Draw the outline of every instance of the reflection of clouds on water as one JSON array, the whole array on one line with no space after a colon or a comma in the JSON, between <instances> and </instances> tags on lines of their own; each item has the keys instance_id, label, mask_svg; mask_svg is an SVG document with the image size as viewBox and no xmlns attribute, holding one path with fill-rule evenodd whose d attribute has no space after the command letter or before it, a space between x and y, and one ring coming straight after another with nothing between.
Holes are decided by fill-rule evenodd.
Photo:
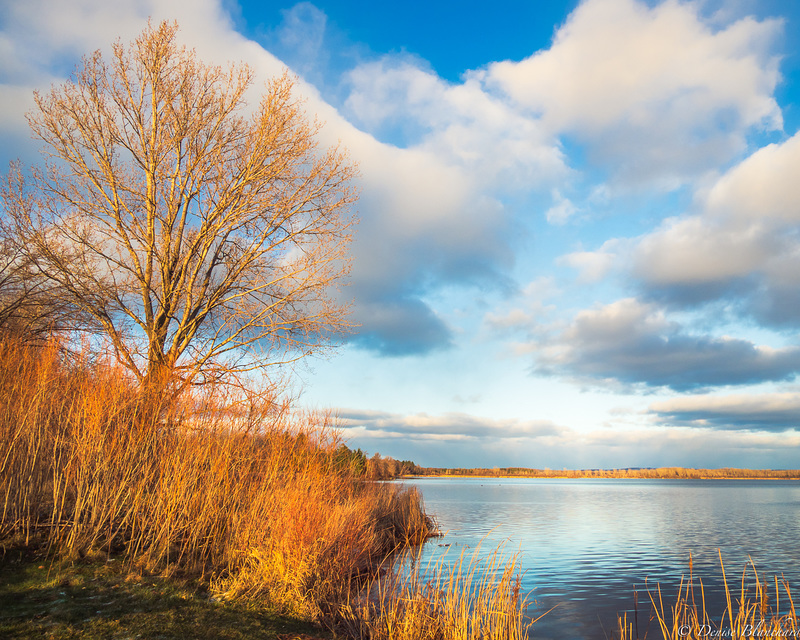
<instances>
[{"instance_id":1,"label":"reflection of clouds on water","mask_svg":"<svg viewBox=\"0 0 800 640\"><path fill-rule=\"evenodd\" d=\"M446 554L446 562L457 561L463 549L467 558L475 548L482 555L491 553L500 543L508 557L519 551L524 592L531 592L530 614L537 615L558 604L557 608L535 625L535 639L599 639L616 627L616 614L627 611L632 616L634 584L639 594L640 634L645 630L649 616L649 600L645 588L660 585L665 602L673 602L681 577L689 578L689 559L691 555L694 579L702 579L710 615L722 615L724 596L717 549L721 549L729 581L738 589L745 566L751 556L762 581L783 574L791 584L800 584L800 565L797 561L800 536L800 484L790 481L702 480L619 480L463 479L429 478L412 482L422 490L427 510L434 514L445 536L427 542L418 561L423 564Z\"/></svg>"}]
</instances>

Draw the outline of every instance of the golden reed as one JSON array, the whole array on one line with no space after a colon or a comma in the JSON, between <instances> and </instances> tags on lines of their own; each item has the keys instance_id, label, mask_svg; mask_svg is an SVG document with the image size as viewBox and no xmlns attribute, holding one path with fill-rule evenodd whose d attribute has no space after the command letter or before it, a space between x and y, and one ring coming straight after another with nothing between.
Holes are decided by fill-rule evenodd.
<instances>
[{"instance_id":1,"label":"golden reed","mask_svg":"<svg viewBox=\"0 0 800 640\"><path fill-rule=\"evenodd\" d=\"M430 582L415 577L393 597L385 596L361 606L354 626L354 605L395 552L421 544L434 530L417 491L386 483L368 482L337 462L334 453L341 442L330 415L295 412L274 387L258 392L206 386L169 402L143 393L123 370L86 348L70 351L62 340L33 346L13 337L3 337L0 348L0 543L46 550L52 556L83 558L122 557L131 570L192 575L205 582L219 598L249 598L346 632L377 639L521 638L523 607L512 567L494 564L477 587L471 587L474 567L448 574L441 569Z\"/></svg>"}]
</instances>

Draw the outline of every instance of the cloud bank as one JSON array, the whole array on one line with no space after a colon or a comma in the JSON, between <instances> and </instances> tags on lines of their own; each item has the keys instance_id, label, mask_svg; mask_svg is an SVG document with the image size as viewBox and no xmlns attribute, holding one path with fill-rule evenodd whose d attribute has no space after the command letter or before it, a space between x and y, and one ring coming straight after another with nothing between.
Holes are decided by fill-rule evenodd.
<instances>
[{"instance_id":1,"label":"cloud bank","mask_svg":"<svg viewBox=\"0 0 800 640\"><path fill-rule=\"evenodd\" d=\"M540 345L536 372L545 375L567 375L583 381L605 384L618 383L629 385L641 384L650 387L668 387L678 392L714 386L753 384L768 381L792 380L800 371L800 347L772 348L757 345L742 339L692 334L677 322L669 320L655 305L643 303L634 299L625 299L604 306L579 312L572 323L555 338Z\"/></svg>"},{"instance_id":2,"label":"cloud bank","mask_svg":"<svg viewBox=\"0 0 800 640\"><path fill-rule=\"evenodd\" d=\"M780 20L757 21L748 17L717 29L698 14L699 5L668 0L652 7L633 0L592 0L581 3L555 37L551 47L518 63L509 61L491 64L483 77L488 85L502 90L519 106L540 117L546 129L573 134L588 143L594 163L613 166L624 181L658 183L669 188L727 160L746 149L745 133L750 127L782 128L782 114L772 94L778 81L778 57L769 49L782 27Z\"/></svg>"},{"instance_id":3,"label":"cloud bank","mask_svg":"<svg viewBox=\"0 0 800 640\"><path fill-rule=\"evenodd\" d=\"M788 430L771 428L768 434L758 427L720 427L708 421L703 425L693 419L669 429L653 426L647 428L607 429L582 432L547 421L500 420L456 413L431 415L341 409L338 413L343 434L371 452L386 450L387 442L392 442L393 458L410 459L424 466L498 466L495 460L503 460L502 466L521 466L535 468L554 468L554 461L565 468L607 468L677 466L708 468L730 466L730 458L746 456L750 468L796 468L795 451L800 444L800 434L779 432ZM679 412L684 401L697 400L687 411L700 411L704 405L703 397L674 400L679 404L655 403L650 408L651 417L658 420ZM797 395L784 397L777 395L762 402L762 413L770 404L773 411L797 411ZM733 396L730 402L720 402L734 414L737 406L742 415L761 401L743 399L739 405ZM677 425L679 419L669 418Z\"/></svg>"},{"instance_id":4,"label":"cloud bank","mask_svg":"<svg viewBox=\"0 0 800 640\"><path fill-rule=\"evenodd\" d=\"M759 395L745 395L717 396L707 395L679 398L653 403L650 407L650 411L664 420L676 425L727 430L748 430L778 432L800 430L800 392L787 392L785 393L767 393Z\"/></svg>"},{"instance_id":5,"label":"cloud bank","mask_svg":"<svg viewBox=\"0 0 800 640\"><path fill-rule=\"evenodd\" d=\"M791 328L800 320L800 243L800 184L796 177L796 168L800 162L800 133L783 142L763 147L724 174L705 192L698 195L700 212L668 220L657 230L641 239L634 251L632 274L651 295L677 307L730 299L735 300L739 314L776 329Z\"/></svg>"}]
</instances>

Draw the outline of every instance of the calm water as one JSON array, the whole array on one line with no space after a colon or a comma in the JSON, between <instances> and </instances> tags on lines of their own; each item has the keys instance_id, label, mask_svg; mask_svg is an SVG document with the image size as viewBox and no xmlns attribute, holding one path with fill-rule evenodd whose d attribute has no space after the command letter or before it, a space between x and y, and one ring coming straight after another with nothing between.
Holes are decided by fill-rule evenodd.
<instances>
[{"instance_id":1,"label":"calm water","mask_svg":"<svg viewBox=\"0 0 800 640\"><path fill-rule=\"evenodd\" d=\"M672 604L682 575L688 578L690 553L695 577L702 577L711 616L722 615L721 576L717 549L721 549L731 587L739 589L741 574L751 556L761 579L784 575L800 594L800 482L763 480L561 480L472 478L468 479L421 479L406 483L421 488L427 510L435 515L445 537L428 541L423 552L423 561L447 552L447 558L457 558L463 547L486 554L503 542L508 553L520 551L524 590L535 600L528 612L535 615L559 605L535 626L533 638L560 640L610 638L616 627L617 614L634 609L634 584L639 592L639 631L642 638L648 625L649 604L644 585L660 583L666 604ZM650 625L649 637L657 637L655 622Z\"/></svg>"}]
</instances>

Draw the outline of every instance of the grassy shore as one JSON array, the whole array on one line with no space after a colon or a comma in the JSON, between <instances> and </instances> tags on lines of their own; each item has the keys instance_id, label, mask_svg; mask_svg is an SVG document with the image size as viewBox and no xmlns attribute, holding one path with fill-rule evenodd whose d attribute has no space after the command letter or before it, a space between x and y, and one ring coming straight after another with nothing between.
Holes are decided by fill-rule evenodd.
<instances>
[{"instance_id":1,"label":"grassy shore","mask_svg":"<svg viewBox=\"0 0 800 640\"><path fill-rule=\"evenodd\" d=\"M420 545L435 529L416 490L384 483L367 482L336 453L342 443L328 416L295 412L275 389L253 390L208 387L170 399L141 390L116 366L93 353L69 353L61 342L33 346L7 337L0 342L0 551L42 554L47 560L15 565L4 560L6 602L29 603L30 611L4 617L5 636L44 637L165 637L157 630L165 626L179 637L208 637L193 630L191 617L219 616L220 637L241 637L223 629L241 613L246 626L273 625L264 612L305 620L354 638L420 640L435 626L438 640L484 638L515 640L520 637L522 608L503 567L496 567L503 588L486 592L499 607L484 608L481 624L434 626L430 621L460 606L471 610L478 597L466 576L458 576L445 598L418 583L419 590L384 590L378 600L363 597L391 572L391 560L400 551ZM87 558L111 560L89 570L81 562ZM52 566L44 579L38 567ZM125 576L143 576L141 584Z\"/></svg>"},{"instance_id":2,"label":"grassy shore","mask_svg":"<svg viewBox=\"0 0 800 640\"><path fill-rule=\"evenodd\" d=\"M30 554L10 551L0 561L0 637L21 640L60 639L106 640L112 638L131 638L171 640L204 639L251 640L330 639L332 635L312 623L247 603L218 601L198 581L126 571L118 561L97 558L93 561L55 561Z\"/></svg>"}]
</instances>

